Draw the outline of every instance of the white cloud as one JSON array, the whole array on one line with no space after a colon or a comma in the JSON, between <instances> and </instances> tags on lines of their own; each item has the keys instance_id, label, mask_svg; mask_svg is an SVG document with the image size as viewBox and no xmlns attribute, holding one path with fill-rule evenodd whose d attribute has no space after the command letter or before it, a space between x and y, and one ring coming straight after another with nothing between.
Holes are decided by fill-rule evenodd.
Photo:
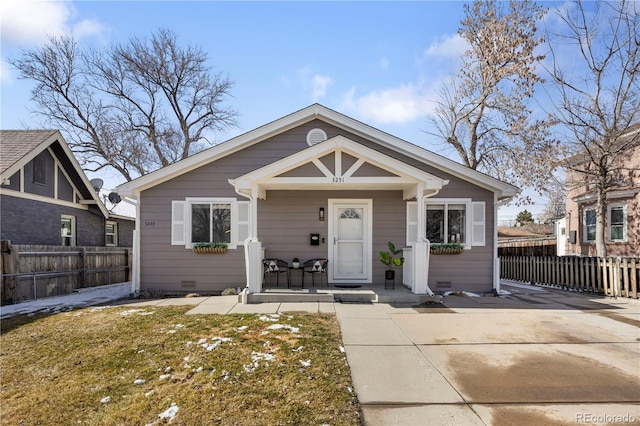
<instances>
[{"instance_id":1,"label":"white cloud","mask_svg":"<svg viewBox=\"0 0 640 426\"><path fill-rule=\"evenodd\" d=\"M313 88L312 91L312 97L314 102L325 96L328 86L331 85L332 81L331 77L319 75L315 74L311 79Z\"/></svg>"},{"instance_id":2,"label":"white cloud","mask_svg":"<svg viewBox=\"0 0 640 426\"><path fill-rule=\"evenodd\" d=\"M379 90L374 90L363 96L356 97L356 88L352 87L343 97L342 104L342 109L355 111L360 116L364 119L375 123L384 124L402 124L411 122L425 115L428 109L426 97L423 90L411 84L395 88Z\"/></svg>"},{"instance_id":3,"label":"white cloud","mask_svg":"<svg viewBox=\"0 0 640 426\"><path fill-rule=\"evenodd\" d=\"M3 85L6 84L13 82L12 74L10 65L3 58L0 62L0 81Z\"/></svg>"},{"instance_id":4,"label":"white cloud","mask_svg":"<svg viewBox=\"0 0 640 426\"><path fill-rule=\"evenodd\" d=\"M425 52L425 56L457 57L461 57L468 47L468 43L458 34L447 36L442 36L439 40L432 42Z\"/></svg>"},{"instance_id":5,"label":"white cloud","mask_svg":"<svg viewBox=\"0 0 640 426\"><path fill-rule=\"evenodd\" d=\"M19 45L45 42L49 36L60 36L66 34L72 34L78 38L89 36L94 36L102 32L104 28L97 20L84 20L74 21L77 16L77 12L71 1L64 0L56 1L16 0L3 0L0 4L0 25L3 44L10 43Z\"/></svg>"},{"instance_id":6,"label":"white cloud","mask_svg":"<svg viewBox=\"0 0 640 426\"><path fill-rule=\"evenodd\" d=\"M2 28L2 37L3 43L8 41L18 43L35 43L44 41L49 36L60 35L68 32L67 22L72 12L70 3L66 1L59 1L55 2L47 1L21 0L2 0L0 7L0 24Z\"/></svg>"}]
</instances>

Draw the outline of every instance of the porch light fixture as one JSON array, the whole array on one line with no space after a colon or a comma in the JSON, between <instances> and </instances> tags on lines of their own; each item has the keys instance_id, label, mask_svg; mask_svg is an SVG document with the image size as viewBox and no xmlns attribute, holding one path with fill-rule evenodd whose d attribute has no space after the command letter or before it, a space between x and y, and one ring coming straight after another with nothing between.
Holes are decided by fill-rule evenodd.
<instances>
[{"instance_id":1,"label":"porch light fixture","mask_svg":"<svg viewBox=\"0 0 640 426\"><path fill-rule=\"evenodd\" d=\"M325 219L325 211L324 207L320 207L319 210L319 221L324 221Z\"/></svg>"}]
</instances>

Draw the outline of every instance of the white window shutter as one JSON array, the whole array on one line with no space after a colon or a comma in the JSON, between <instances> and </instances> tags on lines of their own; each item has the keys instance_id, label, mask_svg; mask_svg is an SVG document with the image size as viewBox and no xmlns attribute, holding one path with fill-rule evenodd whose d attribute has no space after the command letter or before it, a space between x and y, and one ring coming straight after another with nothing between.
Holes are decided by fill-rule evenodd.
<instances>
[{"instance_id":1,"label":"white window shutter","mask_svg":"<svg viewBox=\"0 0 640 426\"><path fill-rule=\"evenodd\" d=\"M411 201L407 203L406 229L406 235L407 245L417 242L418 238L417 233L418 226L417 219L418 214L417 207L417 202Z\"/></svg>"},{"instance_id":2,"label":"white window shutter","mask_svg":"<svg viewBox=\"0 0 640 426\"><path fill-rule=\"evenodd\" d=\"M245 240L249 237L250 211L250 201L237 201L238 216L238 224L237 241L236 239L238 245L243 245Z\"/></svg>"},{"instance_id":3,"label":"white window shutter","mask_svg":"<svg viewBox=\"0 0 640 426\"><path fill-rule=\"evenodd\" d=\"M185 213L186 201L172 201L171 235L171 245L186 245L185 233Z\"/></svg>"},{"instance_id":4,"label":"white window shutter","mask_svg":"<svg viewBox=\"0 0 640 426\"><path fill-rule=\"evenodd\" d=\"M486 231L485 202L472 202L472 246L485 246L486 242L485 239Z\"/></svg>"}]
</instances>

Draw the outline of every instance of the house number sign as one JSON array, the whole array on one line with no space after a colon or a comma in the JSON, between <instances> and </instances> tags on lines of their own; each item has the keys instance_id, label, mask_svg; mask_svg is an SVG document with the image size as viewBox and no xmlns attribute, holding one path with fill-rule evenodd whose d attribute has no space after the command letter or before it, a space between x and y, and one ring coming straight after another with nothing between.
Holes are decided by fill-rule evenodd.
<instances>
[{"instance_id":1,"label":"house number sign","mask_svg":"<svg viewBox=\"0 0 640 426\"><path fill-rule=\"evenodd\" d=\"M144 223L144 227L154 227L156 226L156 222L154 221L145 221Z\"/></svg>"},{"instance_id":2,"label":"house number sign","mask_svg":"<svg viewBox=\"0 0 640 426\"><path fill-rule=\"evenodd\" d=\"M345 178L343 177L333 177L332 180L333 183L340 183L345 182Z\"/></svg>"}]
</instances>

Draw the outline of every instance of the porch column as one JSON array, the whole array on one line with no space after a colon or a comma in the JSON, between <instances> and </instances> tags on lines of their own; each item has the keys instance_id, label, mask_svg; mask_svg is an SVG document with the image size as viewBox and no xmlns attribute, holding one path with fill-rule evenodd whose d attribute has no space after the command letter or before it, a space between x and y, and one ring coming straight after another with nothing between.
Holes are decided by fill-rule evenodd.
<instances>
[{"instance_id":1,"label":"porch column","mask_svg":"<svg viewBox=\"0 0 640 426\"><path fill-rule=\"evenodd\" d=\"M426 233L425 228L425 206L424 202L425 198L424 193L425 189L423 184L418 184L416 199L417 199L417 237L416 241L413 245L413 281L412 292L415 294L423 294L434 295L428 285L429 260L430 252L429 248L431 243L424 237Z\"/></svg>"},{"instance_id":2,"label":"porch column","mask_svg":"<svg viewBox=\"0 0 640 426\"><path fill-rule=\"evenodd\" d=\"M257 208L258 192L257 188L252 188L252 194L250 198L250 217L249 236L245 241L245 259L247 286L249 293L258 293L262 291L263 268L262 265L262 245L257 236Z\"/></svg>"}]
</instances>

